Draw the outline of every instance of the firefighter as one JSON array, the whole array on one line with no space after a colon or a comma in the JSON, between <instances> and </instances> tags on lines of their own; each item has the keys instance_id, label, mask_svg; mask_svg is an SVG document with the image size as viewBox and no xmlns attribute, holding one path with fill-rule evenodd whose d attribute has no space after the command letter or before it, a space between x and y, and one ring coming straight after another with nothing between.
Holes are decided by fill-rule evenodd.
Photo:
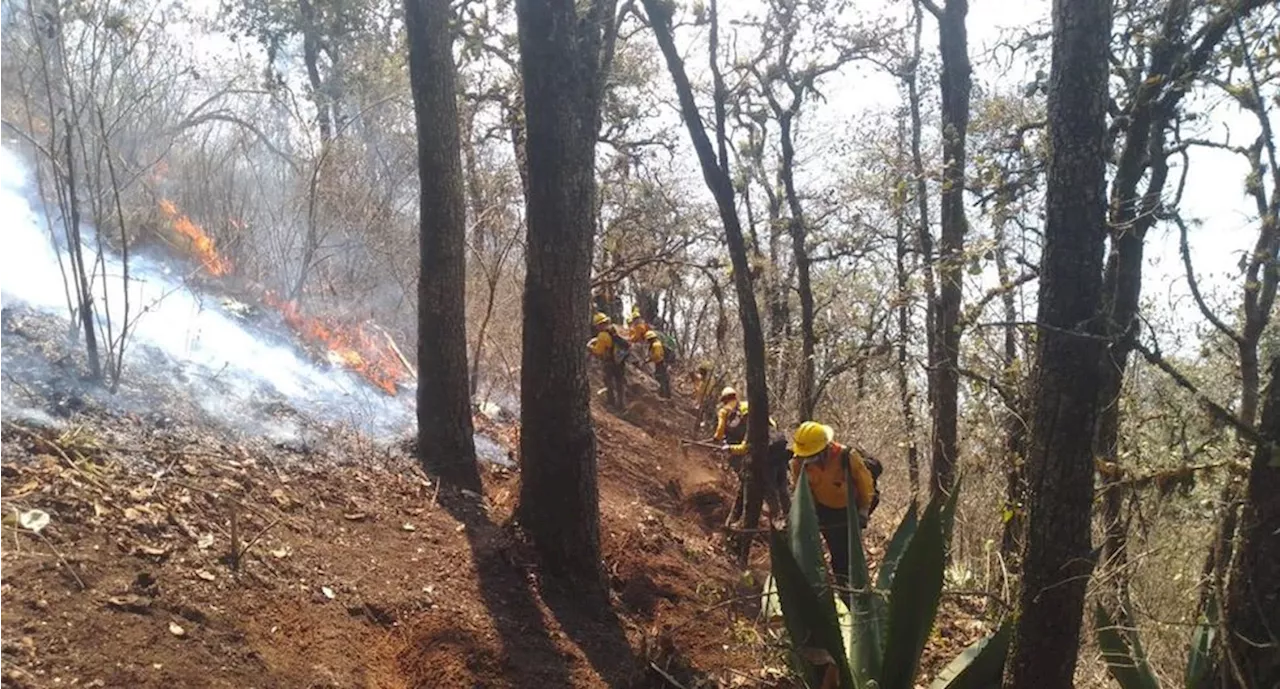
<instances>
[{"instance_id":1,"label":"firefighter","mask_svg":"<svg viewBox=\"0 0 1280 689\"><path fill-rule=\"evenodd\" d=\"M616 329L606 314L597 312L593 317L593 328L596 334L587 344L589 351L601 361L604 372L604 376L608 398L608 404L616 410L622 410L625 406L625 360L629 354L630 344Z\"/></svg>"},{"instance_id":2,"label":"firefighter","mask_svg":"<svg viewBox=\"0 0 1280 689\"><path fill-rule=\"evenodd\" d=\"M769 506L771 517L777 520L787 513L790 503L788 488L787 470L792 457L792 452L785 434L779 431L774 419L769 417L769 440L765 470L765 492L764 497ZM745 459L750 453L749 437L751 420L749 403L744 401L740 406L741 413L747 420L745 425L748 429L743 440L735 444L728 444L723 447L729 456L730 466L734 468L740 480L736 498L727 523L731 525L740 519L744 505L746 484L749 478L745 470Z\"/></svg>"},{"instance_id":3,"label":"firefighter","mask_svg":"<svg viewBox=\"0 0 1280 689\"><path fill-rule=\"evenodd\" d=\"M712 368L710 362L702 361L698 366L692 377L694 389L694 402L697 415L695 421L694 432L698 432L705 427L706 422L715 415L716 403L713 391L718 384L718 376L713 376Z\"/></svg>"},{"instance_id":4,"label":"firefighter","mask_svg":"<svg viewBox=\"0 0 1280 689\"><path fill-rule=\"evenodd\" d=\"M634 307L627 321L628 335L629 340L634 343L640 343L646 340L649 330L649 326L646 321L637 308Z\"/></svg>"},{"instance_id":5,"label":"firefighter","mask_svg":"<svg viewBox=\"0 0 1280 689\"><path fill-rule=\"evenodd\" d=\"M659 384L659 394L664 399L669 399L671 395L669 368L665 348L657 332L649 329L644 337L648 344L648 355L645 363L652 363L654 368L654 376Z\"/></svg>"},{"instance_id":6,"label":"firefighter","mask_svg":"<svg viewBox=\"0 0 1280 689\"><path fill-rule=\"evenodd\" d=\"M739 402L737 394L733 387L726 386L721 392L719 399L721 405L717 411L717 425L710 442L716 443L735 444L743 441L746 430L743 409L745 403Z\"/></svg>"},{"instance_id":7,"label":"firefighter","mask_svg":"<svg viewBox=\"0 0 1280 689\"><path fill-rule=\"evenodd\" d=\"M805 472L816 507L820 528L829 551L837 585L848 591L849 582L848 509L856 509L861 527L865 528L871 512L879 502L875 484L882 469L879 461L854 448L847 447L833 441L834 433L832 427L807 420L797 428L793 440L793 458L791 462L791 477L793 482L798 481L801 470ZM846 480L852 480L855 505L849 505Z\"/></svg>"}]
</instances>

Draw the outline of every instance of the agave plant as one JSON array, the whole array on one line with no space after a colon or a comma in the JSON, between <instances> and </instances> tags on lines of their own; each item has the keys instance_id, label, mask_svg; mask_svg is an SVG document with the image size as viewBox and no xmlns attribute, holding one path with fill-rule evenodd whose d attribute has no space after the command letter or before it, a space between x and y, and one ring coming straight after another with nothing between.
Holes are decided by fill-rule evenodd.
<instances>
[{"instance_id":1,"label":"agave plant","mask_svg":"<svg viewBox=\"0 0 1280 689\"><path fill-rule=\"evenodd\" d=\"M947 545L954 521L957 489L949 498L936 497L919 513L914 502L890 541L873 584L868 571L857 514L849 509L848 530L850 558L850 623L841 627L839 610L843 606L828 583L817 516L807 479L802 471L793 499L787 530L771 533L772 582L793 650L793 663L808 686L826 689L912 689L926 642L932 630L942 592ZM972 645L951 662L932 684L931 689L973 689L999 686L1012 630L1007 621L995 634ZM851 506L853 482L846 477Z\"/></svg>"},{"instance_id":2,"label":"agave plant","mask_svg":"<svg viewBox=\"0 0 1280 689\"><path fill-rule=\"evenodd\" d=\"M1119 627L1101 603L1096 603L1095 608L1095 630L1103 659L1112 678L1124 689L1162 689L1163 685L1150 668L1137 629ZM1210 599L1204 615L1194 630L1183 683L1184 689L1204 689L1209 686L1213 673L1213 659L1212 652L1217 625L1216 600Z\"/></svg>"}]
</instances>

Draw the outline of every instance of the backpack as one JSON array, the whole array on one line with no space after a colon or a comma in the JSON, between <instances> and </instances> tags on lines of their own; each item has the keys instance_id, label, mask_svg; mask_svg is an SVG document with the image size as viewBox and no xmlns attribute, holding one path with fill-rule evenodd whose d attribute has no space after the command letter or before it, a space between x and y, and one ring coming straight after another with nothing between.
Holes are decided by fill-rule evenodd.
<instances>
[{"instance_id":1,"label":"backpack","mask_svg":"<svg viewBox=\"0 0 1280 689\"><path fill-rule=\"evenodd\" d=\"M775 429L770 429L768 452L768 459L770 467L779 472L785 472L793 457L790 441L786 434Z\"/></svg>"},{"instance_id":2,"label":"backpack","mask_svg":"<svg viewBox=\"0 0 1280 689\"><path fill-rule=\"evenodd\" d=\"M674 363L678 360L677 348L676 350L677 343L676 338L665 331L657 331L659 339L663 345L665 360L669 363Z\"/></svg>"},{"instance_id":3,"label":"backpack","mask_svg":"<svg viewBox=\"0 0 1280 689\"><path fill-rule=\"evenodd\" d=\"M622 364L630 356L631 342L621 333L616 325L610 326L609 331L613 344L613 358L615 364Z\"/></svg>"},{"instance_id":4,"label":"backpack","mask_svg":"<svg viewBox=\"0 0 1280 689\"><path fill-rule=\"evenodd\" d=\"M855 450L860 456L872 477L873 481L873 496L871 504L868 510L868 516L875 511L880 501L880 491L878 483L879 478L883 472L883 465L879 460L860 448ZM846 448L844 452L849 453L855 451L854 448ZM846 454L846 460L850 455Z\"/></svg>"},{"instance_id":5,"label":"backpack","mask_svg":"<svg viewBox=\"0 0 1280 689\"><path fill-rule=\"evenodd\" d=\"M737 444L743 442L747 435L747 426L746 419L742 413L740 403L738 403L730 410L725 419L725 442L728 444Z\"/></svg>"}]
</instances>

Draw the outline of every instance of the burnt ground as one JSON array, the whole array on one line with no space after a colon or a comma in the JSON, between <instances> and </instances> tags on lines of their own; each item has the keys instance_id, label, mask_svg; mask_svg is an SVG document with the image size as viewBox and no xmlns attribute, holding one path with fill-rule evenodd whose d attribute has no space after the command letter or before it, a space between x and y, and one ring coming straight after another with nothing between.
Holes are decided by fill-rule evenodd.
<instances>
[{"instance_id":1,"label":"burnt ground","mask_svg":"<svg viewBox=\"0 0 1280 689\"><path fill-rule=\"evenodd\" d=\"M529 550L509 520L518 490L518 472L487 465L483 495L452 490L424 474L400 446L372 444L353 434L334 431L297 444L232 433L189 411L180 396L154 397L144 405L107 405L102 397L62 392L52 369L24 384L6 357L5 390L7 405L1 438L4 527L0 535L3 611L0 683L7 687L665 687L791 686L776 625L759 620L758 597L767 557L758 547L748 573L734 566L720 531L733 487L729 475L701 449L682 453L675 438L690 436L693 413L684 400L660 405L645 380L633 382L635 403L620 417L593 409L598 432L603 545L612 598L608 609L590 605L539 577ZM981 631L951 623L942 625L933 643L948 655ZM482 432L512 449L517 430L477 416ZM51 515L39 536L17 526L17 514L34 508ZM53 369L72 365L52 346L45 354Z\"/></svg>"}]
</instances>

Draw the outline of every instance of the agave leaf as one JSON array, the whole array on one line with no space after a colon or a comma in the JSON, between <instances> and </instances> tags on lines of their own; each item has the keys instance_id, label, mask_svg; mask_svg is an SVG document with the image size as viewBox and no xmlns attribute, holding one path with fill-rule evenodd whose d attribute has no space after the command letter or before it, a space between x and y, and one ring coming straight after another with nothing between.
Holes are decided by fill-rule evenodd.
<instances>
[{"instance_id":1,"label":"agave leaf","mask_svg":"<svg viewBox=\"0 0 1280 689\"><path fill-rule=\"evenodd\" d=\"M913 500L887 547L878 572L876 589L886 590L890 588L898 564L918 525L918 509L917 505Z\"/></svg>"},{"instance_id":2,"label":"agave leaf","mask_svg":"<svg viewBox=\"0 0 1280 689\"><path fill-rule=\"evenodd\" d=\"M1186 689L1201 689L1208 686L1208 680L1212 672L1213 666L1212 651L1216 634L1217 622L1217 607L1216 598L1211 596L1207 603L1205 615L1197 626L1193 634L1191 647L1188 657L1185 681Z\"/></svg>"},{"instance_id":3,"label":"agave leaf","mask_svg":"<svg viewBox=\"0 0 1280 689\"><path fill-rule=\"evenodd\" d=\"M884 644L880 689L912 689L923 649L932 629L940 599L944 576L945 554L941 496L936 496L927 506L919 522L916 532L903 553L890 591L887 634Z\"/></svg>"},{"instance_id":4,"label":"agave leaf","mask_svg":"<svg viewBox=\"0 0 1280 689\"><path fill-rule=\"evenodd\" d=\"M761 595L761 613L765 619L773 619L781 616L782 612L774 578L771 573L766 580Z\"/></svg>"},{"instance_id":5,"label":"agave leaf","mask_svg":"<svg viewBox=\"0 0 1280 689\"><path fill-rule=\"evenodd\" d=\"M913 500L887 547L878 572L875 588L875 595L872 602L874 617L879 628L879 634L883 645L883 640L887 634L888 604L885 597L892 584L893 577L903 553L918 527L919 512L917 503Z\"/></svg>"},{"instance_id":6,"label":"agave leaf","mask_svg":"<svg viewBox=\"0 0 1280 689\"><path fill-rule=\"evenodd\" d=\"M1123 689L1159 689L1159 682L1152 673L1145 659L1135 657L1129 643L1114 622L1105 608L1101 603L1095 603L1095 629L1104 661L1110 674Z\"/></svg>"},{"instance_id":7,"label":"agave leaf","mask_svg":"<svg viewBox=\"0 0 1280 689\"><path fill-rule=\"evenodd\" d=\"M852 589L852 608L849 612L852 618L850 643L848 649L851 669L860 686L880 676L880 665L883 653L882 631L877 608L875 601L876 595L872 588L862 540L860 522L856 506L855 488L847 462L844 468L847 497L846 526L847 547L850 555L848 578Z\"/></svg>"},{"instance_id":8,"label":"agave leaf","mask_svg":"<svg viewBox=\"0 0 1280 689\"><path fill-rule=\"evenodd\" d=\"M995 634L984 638L970 645L947 665L930 685L930 689L983 689L1000 686L1013 629L1011 622L1006 620Z\"/></svg>"},{"instance_id":9,"label":"agave leaf","mask_svg":"<svg viewBox=\"0 0 1280 689\"><path fill-rule=\"evenodd\" d=\"M791 550L788 537L778 531L770 535L771 565L785 624L796 659L802 664L801 672L812 685L818 685L828 670L809 661L812 653L800 653L804 649L821 649L834 660L843 686L850 687L855 686L850 675L834 603L826 588L820 589L811 586L795 555Z\"/></svg>"},{"instance_id":10,"label":"agave leaf","mask_svg":"<svg viewBox=\"0 0 1280 689\"><path fill-rule=\"evenodd\" d=\"M816 509L806 474L802 471L796 486L788 519L788 545L810 586L819 591L828 590L827 565L826 565Z\"/></svg>"}]
</instances>

